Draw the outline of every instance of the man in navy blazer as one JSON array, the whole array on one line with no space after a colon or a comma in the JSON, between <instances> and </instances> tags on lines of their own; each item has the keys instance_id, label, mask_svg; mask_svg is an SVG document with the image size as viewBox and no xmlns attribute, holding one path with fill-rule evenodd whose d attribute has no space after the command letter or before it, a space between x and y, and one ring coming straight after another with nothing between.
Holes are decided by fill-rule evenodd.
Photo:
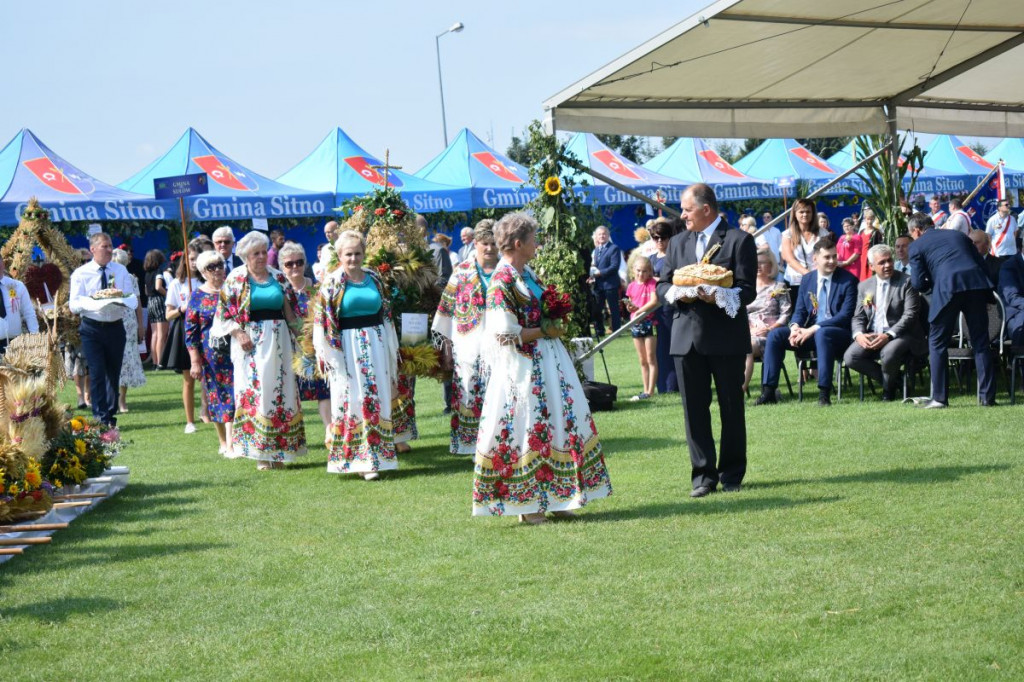
<instances>
[{"instance_id":1,"label":"man in navy blazer","mask_svg":"<svg viewBox=\"0 0 1024 682\"><path fill-rule=\"evenodd\" d=\"M592 264L590 272L592 278L598 313L594 322L596 336L604 336L604 309L606 304L610 308L612 328L613 332L621 326L619 295L621 285L619 270L622 259L621 250L610 240L610 233L607 227L600 226L592 233L595 246L592 257Z\"/></svg>"},{"instance_id":2,"label":"man in navy blazer","mask_svg":"<svg viewBox=\"0 0 1024 682\"><path fill-rule=\"evenodd\" d=\"M932 390L931 401L923 406L930 409L948 407L948 349L961 312L965 317L978 371L978 393L981 404L987 406L995 405L995 375L989 341L987 305L991 298L991 286L979 253L967 236L959 231L934 229L931 217L917 212L908 220L908 229L914 241L909 248L912 287L923 293L931 292L929 311L929 353Z\"/></svg>"},{"instance_id":3,"label":"man in navy blazer","mask_svg":"<svg viewBox=\"0 0 1024 682\"><path fill-rule=\"evenodd\" d=\"M844 269L838 269L837 249L834 236L830 235L818 239L813 248L814 260L817 269L803 276L799 290L796 307L789 328L776 328L768 334L763 357L762 392L754 405L777 403L776 391L786 350L813 346L817 360L819 395L818 406L831 406L832 377L836 356L841 357L851 342L851 324L856 302L858 279Z\"/></svg>"},{"instance_id":4,"label":"man in navy blazer","mask_svg":"<svg viewBox=\"0 0 1024 682\"><path fill-rule=\"evenodd\" d=\"M1019 346L1024 345L1024 253L1020 253L1005 260L999 273L999 291L1003 299L1006 311L1006 327L1013 345Z\"/></svg>"},{"instance_id":5,"label":"man in navy blazer","mask_svg":"<svg viewBox=\"0 0 1024 682\"><path fill-rule=\"evenodd\" d=\"M738 289L740 306L735 317L730 317L717 303L714 293L703 293L697 298L675 300L670 349L679 381L691 467L692 498L701 498L715 491L720 483L725 492L739 491L745 474L747 460L744 394L743 389L745 358L751 348L746 306L754 300L756 293L756 249L753 237L742 230L730 228L719 212L714 190L706 184L694 184L683 193L680 204L687 229L671 238L657 290L660 299L667 302L675 269L700 262L707 253L710 262L733 272L733 288ZM720 447L717 454L711 423L712 380L715 387L721 420Z\"/></svg>"}]
</instances>

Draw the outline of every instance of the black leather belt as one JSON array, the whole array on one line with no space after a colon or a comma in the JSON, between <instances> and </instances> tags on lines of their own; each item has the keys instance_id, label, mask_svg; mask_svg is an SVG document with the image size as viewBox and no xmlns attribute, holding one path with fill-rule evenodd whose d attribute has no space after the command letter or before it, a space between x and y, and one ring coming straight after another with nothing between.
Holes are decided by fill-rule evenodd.
<instances>
[{"instance_id":1,"label":"black leather belt","mask_svg":"<svg viewBox=\"0 0 1024 682\"><path fill-rule=\"evenodd\" d=\"M98 326L106 326L123 325L123 322L121 320L111 321L101 321L86 317L82 317L81 320L82 324L89 323L87 324Z\"/></svg>"},{"instance_id":2,"label":"black leather belt","mask_svg":"<svg viewBox=\"0 0 1024 682\"><path fill-rule=\"evenodd\" d=\"M344 317L340 319L339 326L341 330L369 327L379 325L383 323L383 315L379 310L377 313L370 315L355 316L349 317Z\"/></svg>"},{"instance_id":3,"label":"black leather belt","mask_svg":"<svg viewBox=\"0 0 1024 682\"><path fill-rule=\"evenodd\" d=\"M251 310L249 317L250 321L281 320L285 319L283 309L278 309L276 310Z\"/></svg>"}]
</instances>

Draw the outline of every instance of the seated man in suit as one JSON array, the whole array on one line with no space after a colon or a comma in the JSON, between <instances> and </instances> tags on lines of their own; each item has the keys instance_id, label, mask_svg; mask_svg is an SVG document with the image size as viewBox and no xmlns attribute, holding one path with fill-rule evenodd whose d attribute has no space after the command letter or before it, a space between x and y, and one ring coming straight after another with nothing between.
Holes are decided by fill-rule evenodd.
<instances>
[{"instance_id":1,"label":"seated man in suit","mask_svg":"<svg viewBox=\"0 0 1024 682\"><path fill-rule=\"evenodd\" d=\"M997 286L999 274L1003 261L991 254L991 238L985 231L976 229L970 231L968 236L978 251L982 258L985 271L993 287Z\"/></svg>"},{"instance_id":2,"label":"seated man in suit","mask_svg":"<svg viewBox=\"0 0 1024 682\"><path fill-rule=\"evenodd\" d=\"M909 352L923 354L926 347L920 325L920 295L910 285L909 277L894 271L894 257L889 245L879 244L870 248L867 255L874 276L860 283L857 296L857 304L852 323L853 341L845 353L844 361L847 366L871 378L883 386L882 401L891 401L895 399L900 377L900 366Z\"/></svg>"},{"instance_id":3,"label":"seated man in suit","mask_svg":"<svg viewBox=\"0 0 1024 682\"><path fill-rule=\"evenodd\" d=\"M789 328L778 328L768 334L763 359L762 392L754 405L777 403L776 390L786 350L795 350L802 347L811 348L816 352L818 370L819 406L831 406L832 380L835 358L843 353L851 342L851 323L856 301L858 278L843 269L837 269L838 262L835 236L829 235L818 239L813 248L813 258L817 269L803 276L800 286L795 310Z\"/></svg>"},{"instance_id":4,"label":"seated man in suit","mask_svg":"<svg viewBox=\"0 0 1024 682\"><path fill-rule=\"evenodd\" d=\"M1004 302L1006 313L1006 329L1013 345L1018 346L1024 345L1024 254L1019 253L1005 261L999 273L998 290Z\"/></svg>"},{"instance_id":5,"label":"seated man in suit","mask_svg":"<svg viewBox=\"0 0 1024 682\"><path fill-rule=\"evenodd\" d=\"M989 340L987 305L991 298L991 285L985 272L982 258L967 236L958 231L933 229L932 218L916 212L908 221L908 229L914 240L909 251L912 272L911 285L922 294L931 292L929 311L929 358L932 388L931 400L923 407L932 409L948 407L948 348L962 312L966 321L978 375L978 397L983 406L995 406L995 374Z\"/></svg>"}]
</instances>

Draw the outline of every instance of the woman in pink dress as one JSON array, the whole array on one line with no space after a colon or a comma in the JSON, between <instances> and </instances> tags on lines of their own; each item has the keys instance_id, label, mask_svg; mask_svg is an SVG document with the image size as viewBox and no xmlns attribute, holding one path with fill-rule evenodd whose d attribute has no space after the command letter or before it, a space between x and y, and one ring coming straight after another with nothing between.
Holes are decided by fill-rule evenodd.
<instances>
[{"instance_id":1,"label":"woman in pink dress","mask_svg":"<svg viewBox=\"0 0 1024 682\"><path fill-rule=\"evenodd\" d=\"M861 275L861 257L864 251L862 238L857 232L857 228L852 218L845 218L842 223L844 234L837 242L837 253L838 265L860 279Z\"/></svg>"}]
</instances>

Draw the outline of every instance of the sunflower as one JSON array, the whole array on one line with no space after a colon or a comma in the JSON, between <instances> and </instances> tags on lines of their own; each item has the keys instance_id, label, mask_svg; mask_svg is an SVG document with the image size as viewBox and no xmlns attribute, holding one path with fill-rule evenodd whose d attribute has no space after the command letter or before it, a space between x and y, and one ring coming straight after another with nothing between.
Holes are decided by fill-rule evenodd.
<instances>
[{"instance_id":1,"label":"sunflower","mask_svg":"<svg viewBox=\"0 0 1024 682\"><path fill-rule=\"evenodd\" d=\"M558 196L562 191L562 187L559 178L555 176L550 176L545 180L544 189L547 194L551 196Z\"/></svg>"}]
</instances>

